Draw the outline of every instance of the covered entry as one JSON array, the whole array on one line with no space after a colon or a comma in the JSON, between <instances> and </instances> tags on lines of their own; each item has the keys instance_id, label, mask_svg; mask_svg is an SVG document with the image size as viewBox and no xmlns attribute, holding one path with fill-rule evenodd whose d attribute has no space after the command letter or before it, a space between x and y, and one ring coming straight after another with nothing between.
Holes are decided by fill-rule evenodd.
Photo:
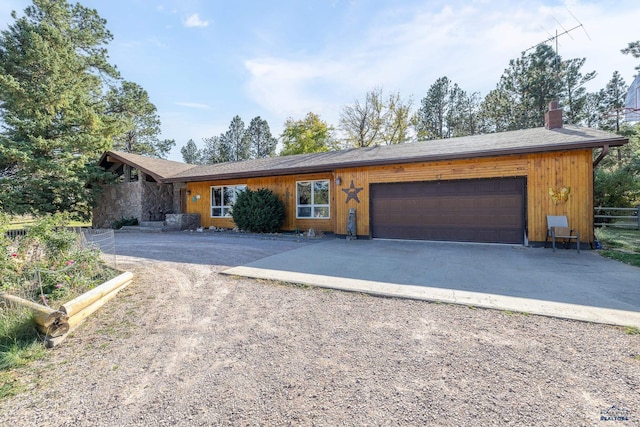
<instances>
[{"instance_id":1,"label":"covered entry","mask_svg":"<svg viewBox=\"0 0 640 427\"><path fill-rule=\"evenodd\" d=\"M382 238L501 243L523 243L525 224L525 177L505 178L371 184L371 228L373 238Z\"/></svg>"}]
</instances>

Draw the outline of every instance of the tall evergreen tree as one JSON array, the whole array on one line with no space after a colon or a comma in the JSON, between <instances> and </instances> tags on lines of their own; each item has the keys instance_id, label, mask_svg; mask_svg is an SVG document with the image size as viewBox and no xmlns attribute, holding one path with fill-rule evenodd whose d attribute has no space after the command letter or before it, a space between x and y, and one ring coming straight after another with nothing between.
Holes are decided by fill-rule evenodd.
<instances>
[{"instance_id":1,"label":"tall evergreen tree","mask_svg":"<svg viewBox=\"0 0 640 427\"><path fill-rule=\"evenodd\" d=\"M250 158L261 158L274 156L277 143L277 139L272 135L267 121L258 116L252 119L246 131L246 137L248 138L250 147Z\"/></svg>"},{"instance_id":2,"label":"tall evergreen tree","mask_svg":"<svg viewBox=\"0 0 640 427\"><path fill-rule=\"evenodd\" d=\"M222 157L227 157L231 161L237 161L249 159L251 156L250 145L250 141L247 135L244 123L240 117L237 115L233 117L228 130L224 134L220 135L220 153L222 153Z\"/></svg>"},{"instance_id":3,"label":"tall evergreen tree","mask_svg":"<svg viewBox=\"0 0 640 427\"><path fill-rule=\"evenodd\" d=\"M601 102L600 110L602 119L599 126L602 129L612 131L619 133L621 124L624 120L624 114L625 98L628 90L628 86L618 71L615 71L606 86L601 92L600 98Z\"/></svg>"},{"instance_id":4,"label":"tall evergreen tree","mask_svg":"<svg viewBox=\"0 0 640 427\"><path fill-rule=\"evenodd\" d=\"M630 42L627 47L621 50L622 53L626 55L629 54L636 58L640 59L640 40L632 42ZM636 71L640 72L640 65L639 65L635 67Z\"/></svg>"},{"instance_id":5,"label":"tall evergreen tree","mask_svg":"<svg viewBox=\"0 0 640 427\"><path fill-rule=\"evenodd\" d=\"M549 102L560 97L563 85L561 74L561 59L549 45L538 45L534 51L528 54L523 52L520 58L510 61L494 91L485 100L482 107L483 115L487 121L490 128L496 131L503 131L539 127L544 125L544 115L548 108Z\"/></svg>"},{"instance_id":6,"label":"tall evergreen tree","mask_svg":"<svg viewBox=\"0 0 640 427\"><path fill-rule=\"evenodd\" d=\"M479 117L479 102L477 93L468 94L455 83L445 76L438 79L429 88L426 95L421 101L421 106L414 117L413 121L419 139L431 140L471 135L476 133L480 130Z\"/></svg>"},{"instance_id":7,"label":"tall evergreen tree","mask_svg":"<svg viewBox=\"0 0 640 427\"><path fill-rule=\"evenodd\" d=\"M223 145L222 140L222 135L203 139L205 146L201 151L200 160L203 164L212 164L232 161L230 149L228 145Z\"/></svg>"},{"instance_id":8,"label":"tall evergreen tree","mask_svg":"<svg viewBox=\"0 0 640 427\"><path fill-rule=\"evenodd\" d=\"M112 37L96 11L77 4L72 6L64 0L33 0L33 5L26 8L22 17L13 12L14 23L0 33L0 119L5 127L0 137L0 210L16 214L65 211L88 217L95 192L89 183L107 177L94 163L103 151L109 148L111 137L119 131L118 120L104 114L106 110L103 93L103 82L118 79L118 72L108 61L106 46Z\"/></svg>"},{"instance_id":9,"label":"tall evergreen tree","mask_svg":"<svg viewBox=\"0 0 640 427\"><path fill-rule=\"evenodd\" d=\"M114 138L113 148L117 150L160 158L166 158L171 149L175 145L175 141L169 139L159 140L161 122L155 106L150 100L147 91L134 82L123 81L119 87L112 87L107 95L108 107L108 112L121 121L123 128Z\"/></svg>"},{"instance_id":10,"label":"tall evergreen tree","mask_svg":"<svg viewBox=\"0 0 640 427\"><path fill-rule=\"evenodd\" d=\"M581 70L587 58L576 58L561 62L561 70L562 86L560 94L560 98L564 108L566 121L571 124L579 124L585 119L586 115L587 92L585 86L585 84L594 79L596 75L595 71L587 73L583 75Z\"/></svg>"},{"instance_id":11,"label":"tall evergreen tree","mask_svg":"<svg viewBox=\"0 0 640 427\"><path fill-rule=\"evenodd\" d=\"M202 164L202 154L193 140L194 139L190 139L185 146L181 147L181 152L184 163L195 164Z\"/></svg>"}]
</instances>

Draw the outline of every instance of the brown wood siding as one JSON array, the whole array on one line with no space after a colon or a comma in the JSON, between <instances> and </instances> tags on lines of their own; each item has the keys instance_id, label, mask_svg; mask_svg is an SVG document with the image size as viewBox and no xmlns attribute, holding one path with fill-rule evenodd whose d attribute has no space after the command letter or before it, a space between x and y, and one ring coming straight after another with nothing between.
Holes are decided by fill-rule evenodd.
<instances>
[{"instance_id":1,"label":"brown wood siding","mask_svg":"<svg viewBox=\"0 0 640 427\"><path fill-rule=\"evenodd\" d=\"M246 184L249 189L256 190L262 188L269 189L279 196L285 204L285 222L282 229L289 231L299 228L302 232L312 228L316 231L333 232L335 215L335 197L333 183L333 176L330 172L323 174L296 175L277 177L270 177L214 181L188 183L187 188L191 193L187 202L187 213L200 213L202 226L207 227L213 226L232 229L235 225L231 218L211 218L210 213L210 186L218 186ZM329 219L296 219L296 181L320 180L325 179L330 181L331 214ZM194 203L192 197L198 194L202 197Z\"/></svg>"},{"instance_id":2,"label":"brown wood siding","mask_svg":"<svg viewBox=\"0 0 640 427\"><path fill-rule=\"evenodd\" d=\"M582 242L593 242L593 196L592 149L539 154L506 156L491 158L429 162L351 169L337 169L334 175L342 177L341 187L336 190L336 234L345 234L349 207L357 207L357 235L370 236L369 188L370 184L381 183L511 177L527 177L526 202L527 209L526 216L529 241L544 242L546 234L546 215L567 215L571 225L580 232ZM554 204L549 194L549 188L559 189L564 186L572 187L569 199L566 203ZM355 187L364 189L358 194L360 203L351 200L345 204L347 194L339 190L349 188L352 179Z\"/></svg>"},{"instance_id":3,"label":"brown wood siding","mask_svg":"<svg viewBox=\"0 0 640 427\"><path fill-rule=\"evenodd\" d=\"M592 150L576 150L561 152L530 155L528 188L529 240L536 242L544 241L546 234L546 215L566 215L571 227L579 231L583 242L593 243L593 187ZM555 204L548 192L550 188L558 191L564 187L569 187L571 190L568 201Z\"/></svg>"},{"instance_id":4,"label":"brown wood siding","mask_svg":"<svg viewBox=\"0 0 640 427\"><path fill-rule=\"evenodd\" d=\"M341 235L345 235L349 208L357 208L357 235L370 237L370 185L378 183L408 182L486 178L526 177L526 217L529 241L544 242L546 233L546 215L567 215L571 226L580 232L582 241L593 242L593 194L592 149L539 154L517 155L477 159L429 162L357 168L338 169L331 173L216 181L197 183L188 183L187 188L191 193L187 198L187 213L200 213L203 226L234 227L233 220L226 218L210 218L210 186L247 184L250 189L268 188L278 194L285 203L287 211L284 230L313 228L317 231L334 232ZM331 219L327 220L303 219L295 220L295 184L297 180L330 179ZM571 187L571 192L567 202L554 204L549 194L549 187L559 191L562 187ZM193 196L198 194L202 197L195 202L191 201ZM358 201L353 197L346 199L357 190ZM338 177L341 181L339 185L335 182ZM349 189L353 180L353 190Z\"/></svg>"}]
</instances>

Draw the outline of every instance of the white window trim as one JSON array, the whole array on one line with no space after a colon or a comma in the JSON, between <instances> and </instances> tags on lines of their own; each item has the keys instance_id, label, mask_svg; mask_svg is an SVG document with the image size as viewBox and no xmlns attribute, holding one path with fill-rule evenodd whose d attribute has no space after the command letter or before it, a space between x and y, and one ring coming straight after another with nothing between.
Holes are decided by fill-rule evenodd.
<instances>
[{"instance_id":1,"label":"white window trim","mask_svg":"<svg viewBox=\"0 0 640 427\"><path fill-rule=\"evenodd\" d=\"M312 180L296 181L296 219L304 219L327 220L331 220L331 205L330 207L331 199L331 191L330 180L326 179L322 179L318 180ZM327 204L315 204L315 198L314 183L318 182L327 182L328 199L329 203ZM298 188L299 183L311 183L311 204L302 205L298 203L299 199ZM328 216L324 217L317 217L313 216L314 209L321 207L326 207L328 212ZM299 216L299 207L311 207L311 216Z\"/></svg>"},{"instance_id":2,"label":"white window trim","mask_svg":"<svg viewBox=\"0 0 640 427\"><path fill-rule=\"evenodd\" d=\"M225 189L229 188L233 188L237 194L238 190L246 190L247 186L246 184L237 184L233 185L226 185L210 186L210 218L230 218L230 215L213 215L213 209L221 209L221 213L225 211L225 208L229 212L232 208L234 204L224 204L225 202L229 202L224 200L225 194ZM214 189L221 189L221 192L223 205L214 205L215 198L213 197L213 193Z\"/></svg>"}]
</instances>

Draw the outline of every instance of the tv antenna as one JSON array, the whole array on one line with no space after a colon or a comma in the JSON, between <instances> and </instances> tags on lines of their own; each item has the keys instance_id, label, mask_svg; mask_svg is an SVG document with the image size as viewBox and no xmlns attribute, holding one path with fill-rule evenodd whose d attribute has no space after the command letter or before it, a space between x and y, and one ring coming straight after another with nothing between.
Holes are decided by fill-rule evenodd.
<instances>
[{"instance_id":1,"label":"tv antenna","mask_svg":"<svg viewBox=\"0 0 640 427\"><path fill-rule=\"evenodd\" d=\"M555 31L555 35L551 34L547 31L550 37L535 45L523 51L523 53L535 49L539 46L545 44L549 42L555 42L555 52L557 57L559 54L559 50L558 48L559 44L558 39L562 36L567 35L572 38L570 33L578 28L582 28L589 39L591 39L584 26L575 16L568 8L567 11L575 20L579 24L571 28L566 29L556 18L552 16L555 22L559 25L563 32L559 32L557 28Z\"/></svg>"}]
</instances>

